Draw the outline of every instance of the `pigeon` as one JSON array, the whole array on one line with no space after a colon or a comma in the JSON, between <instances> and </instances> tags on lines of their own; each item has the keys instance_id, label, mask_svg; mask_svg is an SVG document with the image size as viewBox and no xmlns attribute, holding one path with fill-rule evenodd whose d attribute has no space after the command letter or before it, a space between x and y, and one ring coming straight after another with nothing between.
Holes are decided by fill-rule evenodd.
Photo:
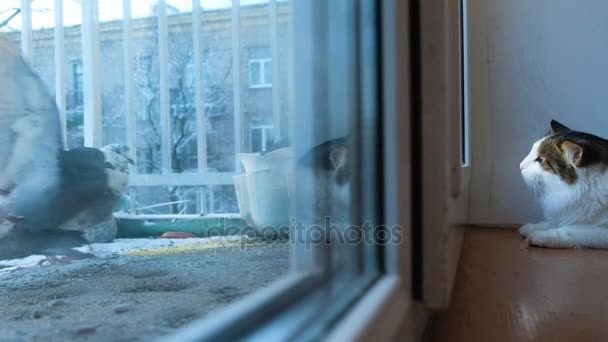
<instances>
[{"instance_id":1,"label":"pigeon","mask_svg":"<svg viewBox=\"0 0 608 342\"><path fill-rule=\"evenodd\" d=\"M66 151L63 146L59 114L54 100L41 80L21 56L15 45L5 36L0 36L0 260L21 258L34 254L40 254L50 256L61 255L75 258L92 256L72 249L88 244L82 234L88 228L111 218L112 210L128 187L129 165L135 164L129 157L129 148L123 145L111 144L100 149L87 147L76 148Z\"/></svg>"}]
</instances>

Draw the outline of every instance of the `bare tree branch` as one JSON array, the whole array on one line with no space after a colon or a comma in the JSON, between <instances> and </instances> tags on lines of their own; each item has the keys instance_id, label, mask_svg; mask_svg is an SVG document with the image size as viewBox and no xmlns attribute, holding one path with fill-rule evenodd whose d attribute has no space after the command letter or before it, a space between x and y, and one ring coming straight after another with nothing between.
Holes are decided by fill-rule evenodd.
<instances>
[{"instance_id":1,"label":"bare tree branch","mask_svg":"<svg viewBox=\"0 0 608 342\"><path fill-rule=\"evenodd\" d=\"M0 28L2 28L8 25L13 18L14 18L21 13L21 9L19 8L15 8L11 10L13 10L13 13L8 17L2 21L0 23Z\"/></svg>"},{"instance_id":2,"label":"bare tree branch","mask_svg":"<svg viewBox=\"0 0 608 342\"><path fill-rule=\"evenodd\" d=\"M1 21L0 22L0 29L8 25L12 19L13 19L18 15L21 13L21 8L19 8L15 7L15 8L6 9L6 10L0 12L0 14L2 14L13 11L12 12L7 18ZM36 10L38 12L47 12L50 10L47 8L44 9ZM32 3L36 0L31 0L31 4Z\"/></svg>"}]
</instances>

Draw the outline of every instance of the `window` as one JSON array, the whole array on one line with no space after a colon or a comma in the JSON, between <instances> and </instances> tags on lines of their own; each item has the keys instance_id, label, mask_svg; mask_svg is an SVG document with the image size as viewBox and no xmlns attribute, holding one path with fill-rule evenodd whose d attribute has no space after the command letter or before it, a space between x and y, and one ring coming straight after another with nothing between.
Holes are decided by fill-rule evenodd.
<instances>
[{"instance_id":1,"label":"window","mask_svg":"<svg viewBox=\"0 0 608 342\"><path fill-rule=\"evenodd\" d=\"M270 48L249 48L249 88L266 88L272 86L273 69L272 68L272 60L270 57Z\"/></svg>"},{"instance_id":2,"label":"window","mask_svg":"<svg viewBox=\"0 0 608 342\"><path fill-rule=\"evenodd\" d=\"M265 152L269 150L273 142L271 133L274 127L270 125L264 125L260 126L250 126L249 140L250 152Z\"/></svg>"},{"instance_id":3,"label":"window","mask_svg":"<svg viewBox=\"0 0 608 342\"><path fill-rule=\"evenodd\" d=\"M79 60L71 63L72 81L72 92L73 96L72 101L72 105L75 107L82 107L83 103L83 79L82 64Z\"/></svg>"},{"instance_id":4,"label":"window","mask_svg":"<svg viewBox=\"0 0 608 342\"><path fill-rule=\"evenodd\" d=\"M56 32L36 30L28 36L33 23L23 22L22 45L26 48L34 42L54 41L57 55L80 48L81 64L70 69L74 82L64 86L80 90L80 105L87 109L78 126L83 145L100 149L106 141L118 142L132 148L122 157L134 159L125 189L121 188L125 178L110 178L123 167L105 164L100 183L123 190L112 203L101 203L110 212L104 221L70 230L93 244L74 247L95 255L95 259L66 266L43 256L16 262L0 261L13 285L26 284L28 303L10 302L4 319L20 318L6 333L7 338L22 338L23 330L34 329L32 338L64 340L87 334L106 340L167 337L172 340L237 340L241 339L316 340L326 336L363 296L389 275L388 251L402 246L404 220L385 221L384 194L390 190L405 198L410 192L384 185L387 167L404 164L395 160L400 154L386 152L385 129L408 150L408 133L389 120L409 120L407 115L384 118L384 75L382 66L380 9L377 1L274 0L264 1L156 1L150 6L141 6L139 0L85 1L55 1L65 8L46 7ZM76 176L62 182L84 181L91 174L70 169ZM83 14L76 24L64 27L69 12ZM31 14L31 2L23 1L22 13ZM72 197L70 209L87 203ZM64 220L79 226L81 215ZM40 43L33 51L34 56L49 45ZM54 329L49 329L42 317L53 319ZM70 104L60 105L59 111L67 110L68 128ZM389 203L409 207L408 199ZM56 63L56 74L68 66ZM60 198L52 205L65 209ZM0 286L0 299L3 292L15 289ZM97 200L117 191L104 191ZM271 91L247 90L268 87ZM206 320L191 324L200 317Z\"/></svg>"}]
</instances>

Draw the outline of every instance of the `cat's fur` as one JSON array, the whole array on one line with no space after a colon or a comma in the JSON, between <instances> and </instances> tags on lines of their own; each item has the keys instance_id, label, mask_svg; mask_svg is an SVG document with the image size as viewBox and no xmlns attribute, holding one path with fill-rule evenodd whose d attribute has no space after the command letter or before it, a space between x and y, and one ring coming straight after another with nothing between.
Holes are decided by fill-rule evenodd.
<instances>
[{"instance_id":1,"label":"cat's fur","mask_svg":"<svg viewBox=\"0 0 608 342\"><path fill-rule=\"evenodd\" d=\"M608 141L590 134L574 131L553 119L550 134L534 143L528 156L521 162L520 167L524 181L535 191L541 201L545 222L526 224L520 230L520 234L528 239L531 245L555 248L595 248L608 249Z\"/></svg>"},{"instance_id":2,"label":"cat's fur","mask_svg":"<svg viewBox=\"0 0 608 342\"><path fill-rule=\"evenodd\" d=\"M353 244L358 242L349 240L355 235L350 230L358 230L351 226L351 195L352 173L352 153L350 136L329 140L313 148L299 160L300 174L298 181L310 185L301 189L308 193L306 197L314 201L313 218L308 222L324 228L326 243L331 241L332 249L323 249L324 257L328 258L329 264L332 268L345 274L351 274L358 270L357 256L358 250Z\"/></svg>"},{"instance_id":3,"label":"cat's fur","mask_svg":"<svg viewBox=\"0 0 608 342\"><path fill-rule=\"evenodd\" d=\"M305 168L313 171L309 176L315 180L310 183L314 184L314 195L316 214L315 223L320 224L324 223L326 218L331 218L332 222L347 225L350 221L350 206L351 166L350 145L349 137L342 137L335 139L329 140L315 147L300 159L299 164Z\"/></svg>"}]
</instances>

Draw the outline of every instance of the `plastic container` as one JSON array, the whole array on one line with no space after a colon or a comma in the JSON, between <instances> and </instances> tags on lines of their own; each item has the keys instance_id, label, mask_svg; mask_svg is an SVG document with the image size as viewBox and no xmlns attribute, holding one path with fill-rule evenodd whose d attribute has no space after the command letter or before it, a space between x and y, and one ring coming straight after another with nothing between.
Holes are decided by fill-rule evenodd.
<instances>
[{"instance_id":1,"label":"plastic container","mask_svg":"<svg viewBox=\"0 0 608 342\"><path fill-rule=\"evenodd\" d=\"M234 176L235 187L240 214L247 222L261 229L265 227L283 227L289 225L289 218L291 198L292 170L292 150L290 146L262 155L258 153L243 153L238 155L238 159L242 162L245 174Z\"/></svg>"}]
</instances>

